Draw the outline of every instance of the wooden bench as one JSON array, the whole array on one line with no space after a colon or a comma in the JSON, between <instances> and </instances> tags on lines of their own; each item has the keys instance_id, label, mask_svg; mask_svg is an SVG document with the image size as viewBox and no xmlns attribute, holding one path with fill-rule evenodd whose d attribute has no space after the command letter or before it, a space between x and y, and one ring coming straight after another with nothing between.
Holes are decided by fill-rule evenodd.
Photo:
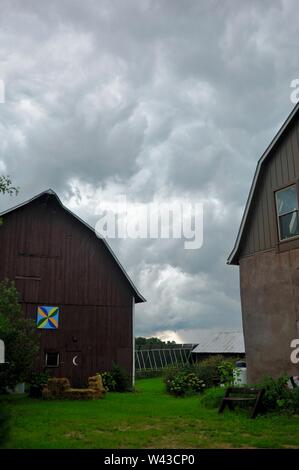
<instances>
[{"instance_id":1,"label":"wooden bench","mask_svg":"<svg viewBox=\"0 0 299 470\"><path fill-rule=\"evenodd\" d=\"M223 412L226 406L231 410L233 410L236 403L252 403L253 407L251 415L251 418L255 418L260 408L261 402L262 397L264 393L264 389L253 388L239 387L228 387L224 397L219 408L219 413Z\"/></svg>"}]
</instances>

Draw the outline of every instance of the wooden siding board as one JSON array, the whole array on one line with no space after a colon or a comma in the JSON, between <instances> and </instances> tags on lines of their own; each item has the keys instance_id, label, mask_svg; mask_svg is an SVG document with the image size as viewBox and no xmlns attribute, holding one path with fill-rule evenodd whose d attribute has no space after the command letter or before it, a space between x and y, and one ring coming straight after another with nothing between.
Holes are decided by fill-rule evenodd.
<instances>
[{"instance_id":1,"label":"wooden siding board","mask_svg":"<svg viewBox=\"0 0 299 470\"><path fill-rule=\"evenodd\" d=\"M267 193L266 178L266 174L265 177L265 183L262 200L263 215L263 219L264 225L263 223L264 237L264 244L265 242L264 248L271 246L271 237L270 232L271 234L270 223L269 211L268 204Z\"/></svg>"},{"instance_id":2,"label":"wooden siding board","mask_svg":"<svg viewBox=\"0 0 299 470\"><path fill-rule=\"evenodd\" d=\"M293 139L294 129L291 129L287 139L286 148L286 155L288 159L289 177L289 179L294 179L296 175L295 168L294 155L292 141Z\"/></svg>"},{"instance_id":3,"label":"wooden siding board","mask_svg":"<svg viewBox=\"0 0 299 470\"><path fill-rule=\"evenodd\" d=\"M286 140L285 138L284 145L281 146L280 155L280 159L282 171L282 183L283 185L291 179L289 179L288 168L288 164L286 156L286 151L285 153L286 147Z\"/></svg>"},{"instance_id":4,"label":"wooden siding board","mask_svg":"<svg viewBox=\"0 0 299 470\"><path fill-rule=\"evenodd\" d=\"M272 183L271 170L268 168L265 175L265 183L266 187L265 192L265 196L268 218L268 225L269 237L268 241L267 246L274 248L276 243L276 231L275 212L273 192L272 187Z\"/></svg>"},{"instance_id":5,"label":"wooden siding board","mask_svg":"<svg viewBox=\"0 0 299 470\"><path fill-rule=\"evenodd\" d=\"M260 188L260 195L258 199L257 200L257 206L256 210L257 216L257 221L258 237L259 243L257 247L257 251L262 251L265 249L264 230L264 218L262 208L261 186Z\"/></svg>"}]
</instances>

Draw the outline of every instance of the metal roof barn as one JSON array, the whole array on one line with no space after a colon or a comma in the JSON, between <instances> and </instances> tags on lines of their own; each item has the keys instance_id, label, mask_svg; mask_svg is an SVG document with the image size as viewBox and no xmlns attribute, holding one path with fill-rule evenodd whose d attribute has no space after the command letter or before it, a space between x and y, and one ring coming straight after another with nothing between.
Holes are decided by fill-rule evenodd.
<instances>
[{"instance_id":1,"label":"metal roof barn","mask_svg":"<svg viewBox=\"0 0 299 470\"><path fill-rule=\"evenodd\" d=\"M244 354L245 352L244 339L242 331L207 331L202 333L199 337L197 346L192 350L192 353L211 354Z\"/></svg>"}]
</instances>

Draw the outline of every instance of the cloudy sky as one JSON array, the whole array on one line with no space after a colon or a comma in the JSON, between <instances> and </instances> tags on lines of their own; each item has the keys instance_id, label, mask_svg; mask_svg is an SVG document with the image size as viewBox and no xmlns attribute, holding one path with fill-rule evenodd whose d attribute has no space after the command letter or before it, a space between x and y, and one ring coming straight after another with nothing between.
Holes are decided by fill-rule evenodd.
<instances>
[{"instance_id":1,"label":"cloudy sky","mask_svg":"<svg viewBox=\"0 0 299 470\"><path fill-rule=\"evenodd\" d=\"M0 77L6 85L6 102L0 105L0 174L9 174L21 190L18 198L1 197L0 210L16 204L48 188L55 190L66 205L94 226L99 217L99 202L115 200L119 195L126 195L130 204L187 200L204 203L204 243L200 250L186 250L181 240L110 240L111 245L148 302L136 307L136 334L196 342L197 331L204 329L235 329L241 327L241 319L237 268L226 265L226 260L233 246L257 160L292 108L290 82L299 77L297 1L283 1L117 0L54 0L50 2L0 0Z\"/></svg>"}]
</instances>

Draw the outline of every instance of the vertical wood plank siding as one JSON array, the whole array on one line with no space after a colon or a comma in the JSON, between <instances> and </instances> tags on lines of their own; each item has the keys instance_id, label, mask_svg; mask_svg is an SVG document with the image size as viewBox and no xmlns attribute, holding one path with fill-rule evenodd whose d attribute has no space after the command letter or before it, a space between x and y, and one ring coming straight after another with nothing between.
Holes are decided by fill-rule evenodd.
<instances>
[{"instance_id":1,"label":"vertical wood plank siding","mask_svg":"<svg viewBox=\"0 0 299 470\"><path fill-rule=\"evenodd\" d=\"M255 196L250 208L249 221L246 232L244 234L240 249L240 258L244 256L248 256L258 252L276 248L278 241L278 231L276 219L276 214L274 192L281 187L292 183L299 178L299 124L298 121L288 129L283 138L273 151L272 157L267 160L261 172Z\"/></svg>"},{"instance_id":2,"label":"vertical wood plank siding","mask_svg":"<svg viewBox=\"0 0 299 470\"><path fill-rule=\"evenodd\" d=\"M60 307L59 330L37 330L41 343L41 352L38 360L39 368L44 369L46 350L60 351L61 368L53 370L54 375L72 377L74 370L70 359L75 351L82 353L82 382L86 382L87 377L99 371L110 369L113 362L119 362L132 376L132 299L134 294L131 286L106 247L91 231L65 211L57 202L56 198L45 194L42 197L4 216L4 222L0 230L0 280L7 278L14 280L21 295L21 302L26 316L36 320L36 310L38 305L51 305Z\"/></svg>"}]
</instances>

